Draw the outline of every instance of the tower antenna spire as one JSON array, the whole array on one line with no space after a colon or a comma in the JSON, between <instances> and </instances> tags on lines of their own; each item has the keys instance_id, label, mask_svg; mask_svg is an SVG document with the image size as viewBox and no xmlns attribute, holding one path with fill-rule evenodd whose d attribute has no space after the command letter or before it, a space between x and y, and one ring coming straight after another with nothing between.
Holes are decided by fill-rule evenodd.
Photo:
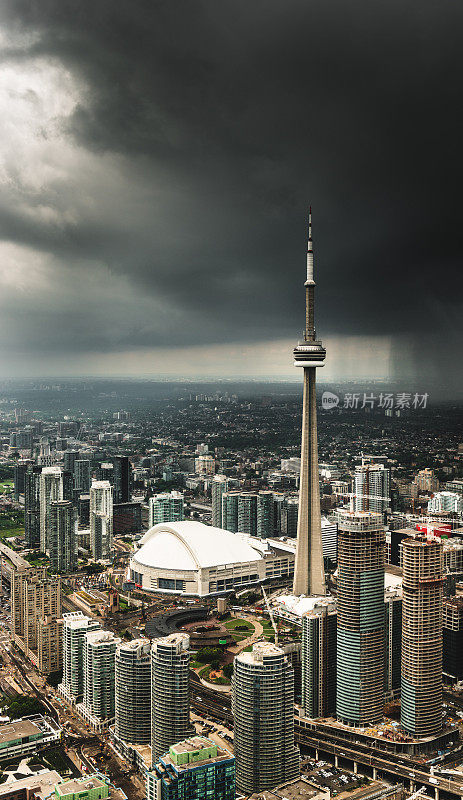
<instances>
[{"instance_id":1,"label":"tower antenna spire","mask_svg":"<svg viewBox=\"0 0 463 800\"><path fill-rule=\"evenodd\" d=\"M312 232L312 209L310 205L309 209L308 228L307 259L307 275L305 285L306 317L306 322L304 334L304 341L310 342L315 340L314 309L314 290L315 284L313 274L313 255Z\"/></svg>"}]
</instances>

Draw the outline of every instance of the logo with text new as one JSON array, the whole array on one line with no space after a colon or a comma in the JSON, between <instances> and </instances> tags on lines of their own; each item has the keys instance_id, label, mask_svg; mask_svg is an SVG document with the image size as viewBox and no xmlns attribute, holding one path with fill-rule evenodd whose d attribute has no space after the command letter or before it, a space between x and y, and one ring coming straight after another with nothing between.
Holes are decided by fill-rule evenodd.
<instances>
[{"instance_id":1,"label":"logo with text new","mask_svg":"<svg viewBox=\"0 0 463 800\"><path fill-rule=\"evenodd\" d=\"M331 392L325 391L322 396L322 406L323 410L329 410L333 409L337 407L339 403L339 397L335 394Z\"/></svg>"}]
</instances>

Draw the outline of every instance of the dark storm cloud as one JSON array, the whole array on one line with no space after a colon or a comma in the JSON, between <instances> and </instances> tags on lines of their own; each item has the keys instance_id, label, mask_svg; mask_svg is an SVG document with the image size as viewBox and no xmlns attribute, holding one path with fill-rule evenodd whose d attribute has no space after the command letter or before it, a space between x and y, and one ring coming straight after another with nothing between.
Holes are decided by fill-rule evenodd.
<instances>
[{"instance_id":1,"label":"dark storm cloud","mask_svg":"<svg viewBox=\"0 0 463 800\"><path fill-rule=\"evenodd\" d=\"M461 272L462 232L460 195L462 122L461 99L463 6L454 0L410 2L360 0L183 0L77 3L70 0L12 1L4 9L4 27L24 37L21 45L12 45L5 57L19 64L32 57L46 57L68 69L81 86L79 103L63 124L63 135L99 157L114 156L124 160L120 199L109 192L106 202L114 211L109 217L95 208L58 225L31 216L7 202L2 221L2 237L65 261L101 260L114 276L127 276L136 290L169 308L162 325L129 323L115 338L113 329L100 326L95 335L109 347L122 345L216 342L296 335L302 323L301 285L304 277L305 215L309 201L314 206L319 332L409 337L417 369L426 368L431 332L433 368L437 368L442 347L456 356L462 331ZM144 203L124 205L125 191L136 192L143 183ZM91 325L85 324L85 333L71 336L75 347L88 347ZM49 202L58 209L64 198L59 192ZM119 224L114 223L119 199L122 205ZM43 186L37 202L51 189Z\"/></svg>"}]
</instances>

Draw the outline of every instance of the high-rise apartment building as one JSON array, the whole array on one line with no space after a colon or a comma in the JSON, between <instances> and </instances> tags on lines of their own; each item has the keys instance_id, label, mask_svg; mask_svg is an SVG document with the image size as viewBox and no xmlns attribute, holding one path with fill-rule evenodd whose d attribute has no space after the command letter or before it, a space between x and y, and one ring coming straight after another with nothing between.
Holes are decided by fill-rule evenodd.
<instances>
[{"instance_id":1,"label":"high-rise apartment building","mask_svg":"<svg viewBox=\"0 0 463 800\"><path fill-rule=\"evenodd\" d=\"M128 456L122 455L113 457L112 461L113 465L114 495L114 503L128 503L130 500L130 464Z\"/></svg>"},{"instance_id":2,"label":"high-rise apartment building","mask_svg":"<svg viewBox=\"0 0 463 800\"><path fill-rule=\"evenodd\" d=\"M366 511L358 512L341 509L336 515L338 524L337 631L337 690L336 711L338 719L344 723L360 727L380 721L384 713L385 625L384 586L385 556L385 537L381 514Z\"/></svg>"},{"instance_id":3,"label":"high-rise apartment building","mask_svg":"<svg viewBox=\"0 0 463 800\"><path fill-rule=\"evenodd\" d=\"M155 495L149 499L149 526L150 528L157 524L170 522L183 521L184 517L184 499L183 494L177 491L172 491L169 493L160 493Z\"/></svg>"},{"instance_id":4,"label":"high-rise apartment building","mask_svg":"<svg viewBox=\"0 0 463 800\"><path fill-rule=\"evenodd\" d=\"M353 493L354 511L370 511L382 514L388 510L390 505L390 469L381 464L375 463L363 463L355 468Z\"/></svg>"},{"instance_id":5,"label":"high-rise apartment building","mask_svg":"<svg viewBox=\"0 0 463 800\"><path fill-rule=\"evenodd\" d=\"M115 662L115 734L117 738L132 744L149 744L151 740L151 659L150 655L151 647L149 640L145 639L139 639L119 644L116 651Z\"/></svg>"},{"instance_id":6,"label":"high-rise apartment building","mask_svg":"<svg viewBox=\"0 0 463 800\"><path fill-rule=\"evenodd\" d=\"M337 616L335 603L321 603L303 617L302 640L302 705L307 716L314 718L333 716L336 712L336 660Z\"/></svg>"},{"instance_id":7,"label":"high-rise apartment building","mask_svg":"<svg viewBox=\"0 0 463 800\"><path fill-rule=\"evenodd\" d=\"M433 470L429 468L424 469L419 471L415 477L413 483L417 486L420 491L429 492L436 492L439 488L439 481L435 475Z\"/></svg>"},{"instance_id":8,"label":"high-rise apartment building","mask_svg":"<svg viewBox=\"0 0 463 800\"><path fill-rule=\"evenodd\" d=\"M213 475L215 471L215 460L213 456L208 454L203 454L198 456L195 460L195 473L201 475Z\"/></svg>"},{"instance_id":9,"label":"high-rise apartment building","mask_svg":"<svg viewBox=\"0 0 463 800\"><path fill-rule=\"evenodd\" d=\"M76 489L80 490L81 494L88 494L90 489L91 475L91 464L89 459L77 459L74 464L74 485Z\"/></svg>"},{"instance_id":10,"label":"high-rise apartment building","mask_svg":"<svg viewBox=\"0 0 463 800\"><path fill-rule=\"evenodd\" d=\"M199 736L194 736L170 747L167 753L163 754L147 775L147 800L209 800L235 800L235 759L227 750L219 748L214 741Z\"/></svg>"},{"instance_id":11,"label":"high-rise apartment building","mask_svg":"<svg viewBox=\"0 0 463 800\"><path fill-rule=\"evenodd\" d=\"M40 476L42 468L38 466L29 466L24 478L24 496L25 500L24 511L25 535L27 546L32 549L38 549L40 546Z\"/></svg>"},{"instance_id":12,"label":"high-rise apartment building","mask_svg":"<svg viewBox=\"0 0 463 800\"><path fill-rule=\"evenodd\" d=\"M92 555L95 560L110 561L112 554L113 516L113 490L109 481L93 481L90 490L90 542Z\"/></svg>"},{"instance_id":13,"label":"high-rise apartment building","mask_svg":"<svg viewBox=\"0 0 463 800\"><path fill-rule=\"evenodd\" d=\"M238 498L238 532L251 536L256 536L257 532L257 493L249 492L241 492Z\"/></svg>"},{"instance_id":14,"label":"high-rise apartment building","mask_svg":"<svg viewBox=\"0 0 463 800\"><path fill-rule=\"evenodd\" d=\"M443 544L437 537L423 537L405 538L402 543L403 575L401 693L401 724L407 732L416 737L423 737L438 734L442 727L442 628L443 606Z\"/></svg>"},{"instance_id":15,"label":"high-rise apartment building","mask_svg":"<svg viewBox=\"0 0 463 800\"><path fill-rule=\"evenodd\" d=\"M444 598L443 605L443 673L445 681L452 684L463 679L463 597L455 596L454 597Z\"/></svg>"},{"instance_id":16,"label":"high-rise apartment building","mask_svg":"<svg viewBox=\"0 0 463 800\"><path fill-rule=\"evenodd\" d=\"M63 655L62 659L63 665L63 679L58 688L61 695L73 705L82 701L84 689L84 654L85 634L100 629L100 623L96 620L86 616L81 611L63 613Z\"/></svg>"},{"instance_id":17,"label":"high-rise apartment building","mask_svg":"<svg viewBox=\"0 0 463 800\"><path fill-rule=\"evenodd\" d=\"M307 254L307 275L305 283L305 299L306 309L304 339L294 350L294 365L303 368L303 398L300 483L298 523L293 591L295 595L322 595L326 592L322 544L318 455L316 393L316 369L323 366L326 353L321 341L316 339L314 316L314 280L311 213L310 209L309 214L308 249Z\"/></svg>"},{"instance_id":18,"label":"high-rise apartment building","mask_svg":"<svg viewBox=\"0 0 463 800\"><path fill-rule=\"evenodd\" d=\"M281 534L290 538L296 538L297 534L298 519L299 501L298 497L286 497L283 503L281 511Z\"/></svg>"},{"instance_id":19,"label":"high-rise apartment building","mask_svg":"<svg viewBox=\"0 0 463 800\"><path fill-rule=\"evenodd\" d=\"M114 720L115 714L115 660L116 650L121 641L113 632L102 630L98 630L85 633L84 654L84 693L83 702L76 706L80 714L95 731L101 731L107 728Z\"/></svg>"},{"instance_id":20,"label":"high-rise apartment building","mask_svg":"<svg viewBox=\"0 0 463 800\"><path fill-rule=\"evenodd\" d=\"M42 552L48 552L49 546L50 522L50 505L52 501L72 500L73 482L71 473L65 472L58 466L51 466L42 468L40 476L40 548Z\"/></svg>"},{"instance_id":21,"label":"high-rise apartment building","mask_svg":"<svg viewBox=\"0 0 463 800\"><path fill-rule=\"evenodd\" d=\"M238 532L238 502L240 495L240 491L227 491L222 494L222 528L231 532Z\"/></svg>"},{"instance_id":22,"label":"high-rise apartment building","mask_svg":"<svg viewBox=\"0 0 463 800\"><path fill-rule=\"evenodd\" d=\"M385 700L390 701L400 696L401 682L401 654L402 632L402 595L401 590L395 589L386 590L385 597Z\"/></svg>"},{"instance_id":23,"label":"high-rise apartment building","mask_svg":"<svg viewBox=\"0 0 463 800\"><path fill-rule=\"evenodd\" d=\"M212 502L212 525L218 528L222 528L222 498L224 493L228 491L228 487L229 483L228 478L224 475L215 475L211 484Z\"/></svg>"},{"instance_id":24,"label":"high-rise apartment building","mask_svg":"<svg viewBox=\"0 0 463 800\"><path fill-rule=\"evenodd\" d=\"M11 632L13 641L37 667L40 672L47 674L61 668L62 658L61 584L60 577L48 575L45 568L30 568L22 567L11 570Z\"/></svg>"},{"instance_id":25,"label":"high-rise apartment building","mask_svg":"<svg viewBox=\"0 0 463 800\"><path fill-rule=\"evenodd\" d=\"M258 537L263 538L267 538L273 536L275 526L274 521L275 516L274 509L274 501L273 492L269 491L260 491L257 496L257 528L256 532Z\"/></svg>"},{"instance_id":26,"label":"high-rise apartment building","mask_svg":"<svg viewBox=\"0 0 463 800\"><path fill-rule=\"evenodd\" d=\"M282 650L269 642L255 643L251 652L243 652L235 657L232 685L232 705L234 717L234 751L236 762L236 781L238 790L246 795L272 788L279 784L295 778L299 773L299 752L294 743L294 672Z\"/></svg>"},{"instance_id":27,"label":"high-rise apartment building","mask_svg":"<svg viewBox=\"0 0 463 800\"><path fill-rule=\"evenodd\" d=\"M427 509L428 513L450 514L463 515L463 496L457 493L446 491L438 492L428 501Z\"/></svg>"},{"instance_id":28,"label":"high-rise apartment building","mask_svg":"<svg viewBox=\"0 0 463 800\"><path fill-rule=\"evenodd\" d=\"M77 510L70 501L66 500L50 502L49 519L49 550L50 564L55 572L74 572L77 567L77 556L78 544L77 533L78 523Z\"/></svg>"},{"instance_id":29,"label":"high-rise apartment building","mask_svg":"<svg viewBox=\"0 0 463 800\"><path fill-rule=\"evenodd\" d=\"M171 745L188 737L190 732L189 717L189 666L190 662L189 645L189 636L185 633L175 633L165 637L158 638L153 642L151 654L151 677L152 681L151 700L152 726L152 749L153 761L166 752Z\"/></svg>"}]
</instances>

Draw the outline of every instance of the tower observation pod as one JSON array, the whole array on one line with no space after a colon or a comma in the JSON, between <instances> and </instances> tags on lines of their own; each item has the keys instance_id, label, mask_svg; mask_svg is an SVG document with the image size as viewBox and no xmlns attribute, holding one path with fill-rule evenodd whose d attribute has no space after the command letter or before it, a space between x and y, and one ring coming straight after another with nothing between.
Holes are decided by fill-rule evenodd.
<instances>
[{"instance_id":1,"label":"tower observation pod","mask_svg":"<svg viewBox=\"0 0 463 800\"><path fill-rule=\"evenodd\" d=\"M316 339L314 316L314 293L315 287L314 276L311 207L309 217L307 259L307 277L305 283L305 327L303 341L294 348L294 366L303 368L303 403L299 507L293 591L295 595L324 595L326 591L322 545L318 457L316 394L316 368L324 366L326 352L321 341Z\"/></svg>"}]
</instances>

